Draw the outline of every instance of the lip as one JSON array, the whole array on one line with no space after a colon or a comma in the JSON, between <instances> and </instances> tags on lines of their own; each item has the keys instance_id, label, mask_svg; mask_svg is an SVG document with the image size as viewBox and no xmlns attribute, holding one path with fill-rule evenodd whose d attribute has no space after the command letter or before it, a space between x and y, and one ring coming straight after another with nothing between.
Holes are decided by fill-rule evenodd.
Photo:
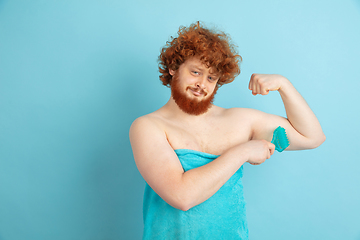
<instances>
[{"instance_id":1,"label":"lip","mask_svg":"<svg viewBox=\"0 0 360 240\"><path fill-rule=\"evenodd\" d=\"M189 90L194 94L192 95L199 96L203 95L204 94L200 91L196 91L190 88Z\"/></svg>"}]
</instances>

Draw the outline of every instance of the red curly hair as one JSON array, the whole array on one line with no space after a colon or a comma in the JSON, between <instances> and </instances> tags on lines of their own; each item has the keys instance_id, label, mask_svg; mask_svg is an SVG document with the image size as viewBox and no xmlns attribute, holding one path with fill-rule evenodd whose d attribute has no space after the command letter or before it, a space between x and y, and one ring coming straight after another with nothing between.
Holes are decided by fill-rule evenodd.
<instances>
[{"instance_id":1,"label":"red curly hair","mask_svg":"<svg viewBox=\"0 0 360 240\"><path fill-rule=\"evenodd\" d=\"M179 69L180 65L190 58L196 56L208 67L213 68L221 75L217 83L218 87L233 81L240 72L239 63L242 59L231 42L229 36L222 32L217 32L204 28L199 21L187 28L182 26L179 29L177 38L171 38L162 49L159 58L159 69L160 75L159 77L162 82L162 84L169 87L171 84L172 77L169 72L170 69L175 71Z\"/></svg>"}]
</instances>

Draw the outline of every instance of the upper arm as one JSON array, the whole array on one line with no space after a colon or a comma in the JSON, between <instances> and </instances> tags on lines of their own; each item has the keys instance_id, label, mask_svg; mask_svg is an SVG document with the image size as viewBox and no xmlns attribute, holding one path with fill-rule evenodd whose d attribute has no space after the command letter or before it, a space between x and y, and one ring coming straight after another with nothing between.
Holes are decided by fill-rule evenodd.
<instances>
[{"instance_id":1,"label":"upper arm","mask_svg":"<svg viewBox=\"0 0 360 240\"><path fill-rule=\"evenodd\" d=\"M276 128L280 126L284 128L290 145L286 150L295 150L308 149L312 146L308 139L298 132L290 123L287 118L271 114L266 113L256 110L252 110L251 114L253 119L252 130L253 136L252 134L252 139L264 139L270 142L272 139L273 133Z\"/></svg>"},{"instance_id":2,"label":"upper arm","mask_svg":"<svg viewBox=\"0 0 360 240\"><path fill-rule=\"evenodd\" d=\"M171 205L177 207L176 195L174 191L179 183L182 175L184 171L180 162L177 156L167 140L166 134L159 124L154 120L148 117L141 117L134 121L130 129L130 140L135 161L139 171L145 180L154 191L162 198Z\"/></svg>"}]
</instances>

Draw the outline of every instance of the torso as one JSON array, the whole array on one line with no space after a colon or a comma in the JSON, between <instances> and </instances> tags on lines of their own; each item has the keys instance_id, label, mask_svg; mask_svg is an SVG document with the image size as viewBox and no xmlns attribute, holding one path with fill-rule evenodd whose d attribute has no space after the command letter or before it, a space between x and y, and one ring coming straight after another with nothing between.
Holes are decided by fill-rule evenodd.
<instances>
[{"instance_id":1,"label":"torso","mask_svg":"<svg viewBox=\"0 0 360 240\"><path fill-rule=\"evenodd\" d=\"M220 155L233 146L249 141L251 138L251 121L246 116L250 115L246 113L248 109L224 109L213 105L212 114L198 121L187 121L176 119L165 113L161 109L151 114L164 131L166 135L167 140L173 149L190 149L217 155Z\"/></svg>"}]
</instances>

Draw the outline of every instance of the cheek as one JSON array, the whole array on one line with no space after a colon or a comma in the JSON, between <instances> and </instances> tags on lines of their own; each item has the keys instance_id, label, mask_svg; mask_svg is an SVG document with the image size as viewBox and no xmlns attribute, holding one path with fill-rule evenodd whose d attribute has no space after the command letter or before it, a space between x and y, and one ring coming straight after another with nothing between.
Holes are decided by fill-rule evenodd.
<instances>
[{"instance_id":1,"label":"cheek","mask_svg":"<svg viewBox=\"0 0 360 240\"><path fill-rule=\"evenodd\" d=\"M218 89L218 87L215 83L215 86L212 86L212 88L211 95L215 95Z\"/></svg>"},{"instance_id":2,"label":"cheek","mask_svg":"<svg viewBox=\"0 0 360 240\"><path fill-rule=\"evenodd\" d=\"M217 87L216 84L211 84L208 88L209 92L211 92L211 93L215 91Z\"/></svg>"},{"instance_id":3,"label":"cheek","mask_svg":"<svg viewBox=\"0 0 360 240\"><path fill-rule=\"evenodd\" d=\"M190 85L197 85L195 84L199 81L195 78L197 77L189 76L186 80L186 82Z\"/></svg>"}]
</instances>

